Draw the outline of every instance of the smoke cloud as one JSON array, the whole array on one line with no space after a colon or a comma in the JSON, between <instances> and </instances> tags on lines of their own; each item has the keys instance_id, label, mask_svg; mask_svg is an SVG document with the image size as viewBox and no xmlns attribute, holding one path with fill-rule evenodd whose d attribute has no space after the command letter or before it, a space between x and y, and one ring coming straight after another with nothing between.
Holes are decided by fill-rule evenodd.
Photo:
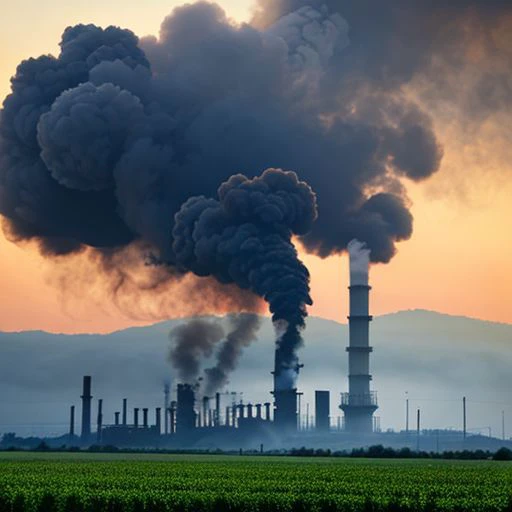
<instances>
[{"instance_id":1,"label":"smoke cloud","mask_svg":"<svg viewBox=\"0 0 512 512\"><path fill-rule=\"evenodd\" d=\"M416 114L422 110L432 116L436 138L445 144L444 172L436 182L444 181L443 194L473 187L479 172L488 174L510 170L510 128L512 117L512 46L510 36L512 29L512 4L505 0L417 0L413 2L406 0L361 1L339 0L259 0L252 24L264 31L307 5L319 10L323 6L341 15L349 27L349 45L334 54L329 71L329 76L324 82L324 98L328 101L342 98L348 109L353 108L365 119L378 119L378 109L389 119L394 109L408 103L416 105ZM422 123L417 128L408 130L407 159L418 157L415 166L418 175L427 176L435 161L425 156L436 157L436 152L428 151L425 144L431 145L436 141L428 137L414 137ZM413 145L423 145L423 151L413 151Z\"/></svg>"},{"instance_id":2,"label":"smoke cloud","mask_svg":"<svg viewBox=\"0 0 512 512\"><path fill-rule=\"evenodd\" d=\"M247 313L243 314L231 315L227 318L231 327L229 332L216 353L216 365L205 370L205 395L210 396L215 392L220 390L229 383L229 375L236 367L244 349L257 339L257 333L261 324L261 318L254 314Z\"/></svg>"},{"instance_id":3,"label":"smoke cloud","mask_svg":"<svg viewBox=\"0 0 512 512\"><path fill-rule=\"evenodd\" d=\"M139 239L153 246L156 257L175 267L173 217L191 196L213 197L219 185L241 169L250 179L269 167L293 169L318 193L318 222L300 239L307 250L323 256L344 250L351 239L357 238L369 244L374 261L388 261L395 252L395 242L409 238L412 232L412 221L400 181L404 177L420 181L438 170L441 154L429 117L403 95L378 94L374 88L348 86L347 79L360 64L351 58L362 36L354 18L335 2L288 3L279 1L265 6L253 24L234 24L217 5L201 2L177 8L163 21L159 37L137 38L130 30L80 25L64 30L60 55L34 58L22 62L12 80L12 92L5 100L0 122L0 212L6 220L6 232L13 241L36 240L46 255L65 255L91 247L99 251L119 250Z\"/></svg>"},{"instance_id":4,"label":"smoke cloud","mask_svg":"<svg viewBox=\"0 0 512 512\"><path fill-rule=\"evenodd\" d=\"M294 172L268 168L260 177L250 179L240 174L234 175L218 188L218 200L201 196L190 198L176 215L173 233L173 251L179 264L201 276L213 276L222 283L234 283L242 289L248 289L267 301L274 322L283 321L287 324L286 332L278 341L277 352L276 373L297 366L296 350L301 344L300 331L307 315L306 306L312 302L309 292L309 272L299 259L291 239L292 235L300 235L308 232L316 219L316 196L307 184L298 180Z\"/></svg>"},{"instance_id":5,"label":"smoke cloud","mask_svg":"<svg viewBox=\"0 0 512 512\"><path fill-rule=\"evenodd\" d=\"M156 289L184 282L187 272L212 278L194 282L217 291L211 279L232 285L228 290L219 285L218 292L227 296L236 288L244 290L231 303L252 301L251 291L267 300L263 283L257 290L244 269L226 269L225 261L207 258L208 246L197 244L201 256L190 255L174 236L183 235L174 223L184 209L197 216L205 203L197 197L215 198L219 185L241 170L250 180L269 167L291 169L317 193L318 219L305 231L286 224L307 251L324 257L345 250L352 239L366 243L373 262L387 262L395 255L397 242L410 238L413 224L403 180L422 181L437 173L444 153L438 136L430 112L439 113L449 101L458 110L446 116L469 128L510 111L512 54L510 42L511 6L505 0L473 0L429 1L385 0L381 2L337 0L260 0L251 24L234 24L216 4L201 2L177 8L164 20L158 37L137 38L131 31L117 27L75 26L64 30L58 56L47 55L25 60L18 66L0 116L0 211L6 236L15 242L36 241L42 253L59 261L74 254L97 262L102 271L122 261L122 280L104 280L119 286L111 293L120 294L141 262L128 271L126 254L143 245L162 266L157 273L145 268L162 284L152 283ZM273 314L293 325L300 325L303 313L300 299L289 304L299 312L283 311L282 301L272 298ZM201 225L214 232L218 199L213 202ZM241 205L230 199L228 214L246 215ZM239 223L233 229L243 238L246 228ZM284 244L292 262L296 256L291 245ZM305 286L301 303L309 303ZM271 242L267 234L259 233L266 244Z\"/></svg>"},{"instance_id":6,"label":"smoke cloud","mask_svg":"<svg viewBox=\"0 0 512 512\"><path fill-rule=\"evenodd\" d=\"M176 369L181 382L193 384L197 381L201 368L201 359L212 355L214 345L220 341L224 336L224 331L219 320L194 319L176 327L170 332L170 338L173 344L169 356L169 360Z\"/></svg>"}]
</instances>

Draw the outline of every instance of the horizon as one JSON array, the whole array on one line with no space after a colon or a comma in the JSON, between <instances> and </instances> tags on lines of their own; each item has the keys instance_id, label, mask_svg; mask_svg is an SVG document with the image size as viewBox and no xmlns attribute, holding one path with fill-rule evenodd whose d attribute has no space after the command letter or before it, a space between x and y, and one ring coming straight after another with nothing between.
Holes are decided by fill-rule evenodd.
<instances>
[{"instance_id":1,"label":"horizon","mask_svg":"<svg viewBox=\"0 0 512 512\"><path fill-rule=\"evenodd\" d=\"M226 318L232 313L228 313L222 314L205 314L163 319L152 322L134 325L130 325L110 331L89 331L71 332L52 331L40 329L16 330L2 330L0 327L0 334L7 334L40 333L60 336L103 335L107 336L112 334L121 333L128 330L135 329L143 329L152 327L158 325L176 321L184 323L192 319L201 318L217 318L221 319ZM420 308L411 308L388 312L377 315L372 315L373 320L399 315L413 313L426 314L430 314L447 318L473 321L486 324L490 324L500 326L508 326L512 327L512 322L504 322L489 320L482 318L446 313L439 311ZM344 327L349 325L348 321L342 321L315 315L309 315L306 321L306 329L308 319L315 319L334 323ZM268 314L258 314L259 317L267 319L272 317Z\"/></svg>"}]
</instances>

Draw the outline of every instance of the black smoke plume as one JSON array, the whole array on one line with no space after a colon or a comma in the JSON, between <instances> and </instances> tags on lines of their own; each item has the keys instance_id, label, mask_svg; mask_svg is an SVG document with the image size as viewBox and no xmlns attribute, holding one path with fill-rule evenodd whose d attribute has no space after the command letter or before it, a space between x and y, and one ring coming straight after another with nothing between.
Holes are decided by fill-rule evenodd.
<instances>
[{"instance_id":1,"label":"black smoke plume","mask_svg":"<svg viewBox=\"0 0 512 512\"><path fill-rule=\"evenodd\" d=\"M309 272L300 260L291 239L292 235L303 235L309 231L316 218L316 196L307 184L298 180L294 172L268 168L261 176L251 179L239 174L233 176L218 188L218 200L201 196L189 198L176 215L173 233L173 251L179 264L201 276L213 276L222 283L235 283L238 287L249 290L261 297L268 303L274 322L284 322L286 327L278 342L276 373L297 368L296 350L301 344L300 330L307 315L306 306L312 302L309 292Z\"/></svg>"},{"instance_id":2,"label":"black smoke plume","mask_svg":"<svg viewBox=\"0 0 512 512\"><path fill-rule=\"evenodd\" d=\"M205 394L209 396L221 389L229 383L229 375L236 367L244 349L257 339L257 333L261 323L261 319L258 315L250 313L229 315L228 320L230 325L230 329L225 339L220 346L215 356L216 363L213 367L205 369Z\"/></svg>"},{"instance_id":3,"label":"black smoke plume","mask_svg":"<svg viewBox=\"0 0 512 512\"><path fill-rule=\"evenodd\" d=\"M201 368L201 360L212 355L215 344L219 342L224 336L224 331L219 320L209 320L200 318L191 320L174 328L170 333L170 337L172 345L169 355L169 360L178 373L181 382L195 384L199 376Z\"/></svg>"},{"instance_id":4,"label":"black smoke plume","mask_svg":"<svg viewBox=\"0 0 512 512\"><path fill-rule=\"evenodd\" d=\"M213 197L218 185L240 170L252 178L271 166L294 170L318 193L318 222L301 239L307 250L323 256L343 250L354 237L369 244L374 261L388 261L394 254L396 241L407 239L412 234L412 220L400 181L404 177L419 181L437 171L442 153L428 116L396 89L392 95L385 88L365 87L365 80L349 80L362 74L361 62L370 67L376 59L354 58L365 50L359 42L368 35L367 27L343 9L345 2L274 2L265 6L269 15L260 23L235 25L218 6L203 1L178 8L163 21L159 38L149 37L140 40L129 30L82 25L66 28L58 57L44 56L21 62L12 81L12 92L5 100L0 121L0 212L6 221L5 230L12 241L35 240L46 255L66 255L89 246L99 251L116 251L139 239L153 246L155 255L172 267L176 262L172 232L174 215L191 196Z\"/></svg>"}]
</instances>

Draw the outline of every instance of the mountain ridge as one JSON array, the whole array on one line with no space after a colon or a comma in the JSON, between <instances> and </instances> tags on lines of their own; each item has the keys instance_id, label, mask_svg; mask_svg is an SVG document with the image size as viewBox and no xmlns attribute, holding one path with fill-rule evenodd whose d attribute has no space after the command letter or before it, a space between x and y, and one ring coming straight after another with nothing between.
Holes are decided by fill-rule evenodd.
<instances>
[{"instance_id":1,"label":"mountain ridge","mask_svg":"<svg viewBox=\"0 0 512 512\"><path fill-rule=\"evenodd\" d=\"M215 317L222 318L225 316L219 315L200 315L198 316L172 318L140 326L133 326L106 332L80 332L76 333L56 332L39 329L21 330L5 331L0 329L0 335L5 334L24 334L35 335L39 334L57 336L67 336L71 337L78 336L108 336L123 333L134 330L142 330L153 327L161 326L173 322L183 322L193 318L208 318ZM458 315L432 310L420 308L411 308L373 316L373 320L383 320L398 317L396 316L405 317L411 315L424 315L447 319L470 321L477 323L512 327L512 322L506 322L490 320L463 315ZM317 316L309 316L305 321L316 320L321 320L325 322L330 322L342 326L347 326L349 322L342 322L328 318ZM269 316L261 315L264 318L270 318Z\"/></svg>"},{"instance_id":2,"label":"mountain ridge","mask_svg":"<svg viewBox=\"0 0 512 512\"><path fill-rule=\"evenodd\" d=\"M502 409L512 417L512 385L508 386L512 356L512 325L450 315L424 310L409 310L375 317L370 333L370 343L375 348L371 356L372 389L378 392L380 407L377 413L384 428L403 428L405 390L410 400L411 410L421 408L424 428L439 428L449 425L459 425L462 395L468 398L468 420L470 427L488 425L500 430ZM171 343L168 334L172 327L188 319L162 321L145 327L134 327L105 334L55 334L38 331L0 332L0 372L2 379L0 390L0 433L25 428L24 434L48 432L43 424L58 424L56 434L67 429L69 405L76 404L78 421L82 375L93 375L93 397L103 398L106 423L119 408L122 398L128 397L130 406L156 407L161 405L163 382L170 379L175 387L177 377L167 359ZM348 365L346 351L349 335L349 325L310 316L304 334L304 345L298 356L304 365L298 381L304 404L310 403L314 409L314 389L331 390L331 413L334 420L339 414L339 393L347 390ZM275 334L270 318L265 317L258 335L258 340L245 349L238 366L230 378L229 390L243 391L246 398L254 403L268 401L271 397ZM202 367L208 367L212 360L205 360ZM32 425L32 427L16 427L12 424Z\"/></svg>"}]
</instances>

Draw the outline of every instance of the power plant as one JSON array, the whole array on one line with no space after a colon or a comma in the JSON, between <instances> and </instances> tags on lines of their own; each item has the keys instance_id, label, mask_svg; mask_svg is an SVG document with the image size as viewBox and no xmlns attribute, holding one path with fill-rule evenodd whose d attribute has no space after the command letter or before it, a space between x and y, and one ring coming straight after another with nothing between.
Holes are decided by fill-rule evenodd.
<instances>
[{"instance_id":1,"label":"power plant","mask_svg":"<svg viewBox=\"0 0 512 512\"><path fill-rule=\"evenodd\" d=\"M185 449L207 448L238 449L244 447L292 447L303 446L327 448L333 446L345 447L379 443L397 447L408 446L413 449L438 449L441 441L439 430L420 436L420 412L418 408L416 429L409 430L408 411L405 431L398 433L381 433L375 412L378 408L376 392L371 389L370 355L372 351L370 344L370 316L369 252L363 244L353 240L348 246L350 258L349 312L348 369L348 392L341 392L339 408L343 413L342 421L334 422L331 413L331 392L327 390L316 390L314 396L314 416L310 416L308 403L305 424L301 423L301 395L297 386L297 377L302 365L297 361L291 366L285 364L277 340L273 378L272 402L253 402L242 399L242 393L223 391L206 396L199 381L194 384L182 382L174 386L164 383L162 406L152 408L137 406L130 409L128 397L121 399L119 410L115 411L110 421L105 421L103 410L104 401L101 397L93 404L92 376L84 375L82 386L81 431L75 433L75 405L71 405L69 412L69 429L66 435L58 439L72 445L86 446L97 445L136 448ZM490 446L491 438L466 437L466 402L463 398L463 432L444 431L442 442L444 447ZM92 406L96 406L96 430L92 431Z\"/></svg>"},{"instance_id":2,"label":"power plant","mask_svg":"<svg viewBox=\"0 0 512 512\"><path fill-rule=\"evenodd\" d=\"M350 302L348 356L348 392L341 393L340 407L345 419L333 429L330 412L330 390L319 390L315 392L315 418L311 425L299 426L301 392L297 390L297 378L302 365L297 362L291 366L284 363L278 339L276 349L272 392L273 402L255 403L243 401L237 393L215 393L213 397L201 395L200 384L180 383L173 390L168 382L164 386L163 407L157 407L151 413L147 407L135 407L129 415L127 398L122 399L121 410L114 413L113 423L103 424L102 399L98 400L97 423L96 434L91 434L91 376L83 377L81 443L86 444L94 441L99 444L122 446L191 446L206 439L216 445L225 445L227 440L242 445L244 439L270 440L292 438L305 433L321 437L336 433L359 437L372 434L376 429L373 415L377 408L376 392L370 390L370 356L371 352L369 326L372 318L369 313L369 250L361 243L354 241L349 245L350 265L349 298ZM74 406L71 411L69 436L74 436Z\"/></svg>"}]
</instances>

